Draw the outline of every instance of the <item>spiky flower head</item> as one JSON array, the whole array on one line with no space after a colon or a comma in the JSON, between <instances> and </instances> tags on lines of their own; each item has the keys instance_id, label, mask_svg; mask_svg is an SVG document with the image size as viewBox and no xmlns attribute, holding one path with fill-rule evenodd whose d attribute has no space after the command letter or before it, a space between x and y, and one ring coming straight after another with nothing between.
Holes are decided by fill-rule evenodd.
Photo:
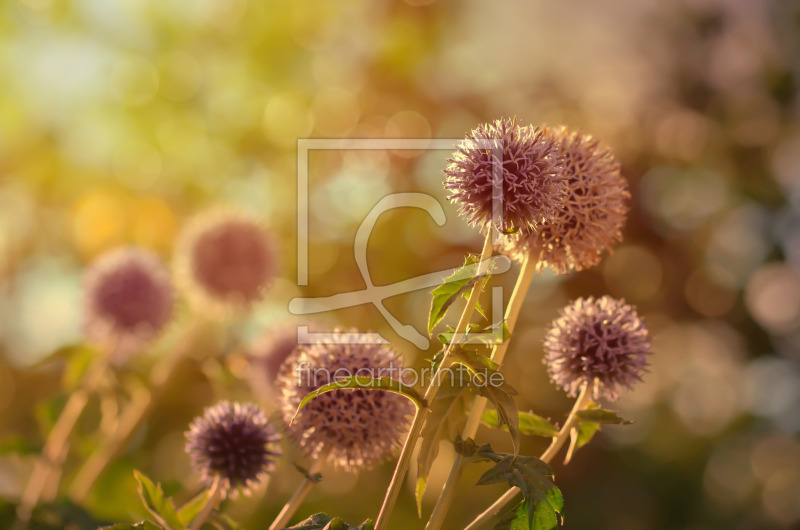
<instances>
[{"instance_id":1,"label":"spiky flower head","mask_svg":"<svg viewBox=\"0 0 800 530\"><path fill-rule=\"evenodd\" d=\"M270 425L264 412L255 404L223 401L206 409L203 415L194 419L186 433L186 450L195 469L201 473L204 484L210 486L218 475L224 496L236 496L240 490L246 494L257 485L274 469L276 457L280 455L277 444L278 436L274 428Z\"/></svg>"},{"instance_id":2,"label":"spiky flower head","mask_svg":"<svg viewBox=\"0 0 800 530\"><path fill-rule=\"evenodd\" d=\"M623 301L606 296L599 298L578 299L560 311L560 317L550 324L544 342L545 357L544 362L552 381L574 397L585 384L590 385L594 398L604 396L616 400L622 387L630 389L635 382L640 381L648 365L647 357L651 354L651 344L647 330L637 314L636 309Z\"/></svg>"},{"instance_id":3,"label":"spiky flower head","mask_svg":"<svg viewBox=\"0 0 800 530\"><path fill-rule=\"evenodd\" d=\"M482 124L467 135L450 158L444 172L446 176L445 187L450 193L448 199L458 204L460 214L472 225L487 229L494 223L497 229L503 232L525 229L531 229L552 218L560 209L566 189L559 165L558 148L548 129L529 126L518 126L515 118L502 118L490 123ZM493 213L494 202L501 206L498 211L502 214L502 224L498 225Z\"/></svg>"},{"instance_id":4,"label":"spiky flower head","mask_svg":"<svg viewBox=\"0 0 800 530\"><path fill-rule=\"evenodd\" d=\"M562 209L557 211L554 217L535 230L524 228L514 235L504 239L504 252L519 260L530 254L542 264L561 274L592 267L599 263L604 252L609 250L614 243L622 239L621 230L625 223L628 209L626 203L630 196L627 182L620 174L620 166L607 146L592 137L562 126L553 130L549 134L556 139L559 149L559 160L568 186Z\"/></svg>"},{"instance_id":5,"label":"spiky flower head","mask_svg":"<svg viewBox=\"0 0 800 530\"><path fill-rule=\"evenodd\" d=\"M90 267L85 277L84 290L84 329L87 339L112 352L114 360L118 361L142 349L153 341L171 318L173 307L173 292L168 273L157 256L151 252L140 248L129 247L110 251L97 259Z\"/></svg>"},{"instance_id":6,"label":"spiky flower head","mask_svg":"<svg viewBox=\"0 0 800 530\"><path fill-rule=\"evenodd\" d=\"M316 397L301 410L289 428L290 434L308 456L315 459L324 454L338 467L352 471L372 468L394 452L400 445L407 431L413 407L407 399L396 394L374 390L335 390ZM324 385L347 376L388 377L399 378L403 363L394 349L386 344L363 344L356 342L357 334L350 333L337 336L338 343L301 344L282 366L277 385L281 392L281 407L284 420L288 425L292 420L302 399L311 392Z\"/></svg>"},{"instance_id":7,"label":"spiky flower head","mask_svg":"<svg viewBox=\"0 0 800 530\"><path fill-rule=\"evenodd\" d=\"M228 211L214 210L200 215L189 222L179 241L175 264L179 284L196 310L206 313L223 314L245 310L263 297L275 278L277 266L277 255L273 238L258 222L245 215Z\"/></svg>"}]
</instances>

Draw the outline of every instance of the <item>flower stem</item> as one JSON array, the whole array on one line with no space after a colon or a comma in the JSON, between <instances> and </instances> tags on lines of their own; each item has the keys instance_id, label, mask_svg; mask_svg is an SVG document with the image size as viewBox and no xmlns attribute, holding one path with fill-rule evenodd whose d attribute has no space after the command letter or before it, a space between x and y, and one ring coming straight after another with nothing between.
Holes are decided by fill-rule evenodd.
<instances>
[{"instance_id":1,"label":"flower stem","mask_svg":"<svg viewBox=\"0 0 800 530\"><path fill-rule=\"evenodd\" d=\"M428 405L418 408L415 415L403 446L390 483L375 524L375 530L383 530L387 528L390 516L409 466L414 448L422 430L426 416L429 411ZM466 331L480 295L483 289L483 282L477 280L472 287L466 304L455 330L454 337L458 337ZM432 403L439 389L440 381L439 373L449 367L452 361L450 353L456 341L454 339L445 349L443 357L438 369L433 375L424 395L424 402L428 404ZM492 254L492 230L488 230L481 255L478 276L484 272L485 262Z\"/></svg>"},{"instance_id":2,"label":"flower stem","mask_svg":"<svg viewBox=\"0 0 800 530\"><path fill-rule=\"evenodd\" d=\"M552 441L550 445L544 453L540 456L540 460L546 463L550 462L561 448L569 437L572 429L575 425L577 421L577 413L584 409L590 398L591 394L591 385L585 383L567 419L557 435ZM464 530L476 530L493 517L520 492L519 488L512 487L486 510L473 520Z\"/></svg>"},{"instance_id":3,"label":"flower stem","mask_svg":"<svg viewBox=\"0 0 800 530\"><path fill-rule=\"evenodd\" d=\"M456 454L450 472L427 524L425 530L438 530L442 526L448 510L454 499L457 486L461 476L463 461L463 455ZM515 286L506 309L505 320L509 333L513 333L522 305L536 270L538 260L532 259L529 254L524 260ZM478 430L481 418L487 404L487 399L479 395L474 401L467 420L461 434L462 439L473 438ZM494 346L490 358L499 365L503 362L510 340L510 339Z\"/></svg>"},{"instance_id":4,"label":"flower stem","mask_svg":"<svg viewBox=\"0 0 800 530\"><path fill-rule=\"evenodd\" d=\"M328 455L328 451L324 451L317 459L309 469L303 481L286 504L270 526L268 530L279 530L285 527L285 526L294 515L313 487L317 482L312 478L314 474L318 473L323 466Z\"/></svg>"},{"instance_id":5,"label":"flower stem","mask_svg":"<svg viewBox=\"0 0 800 530\"><path fill-rule=\"evenodd\" d=\"M118 427L113 434L93 452L78 472L70 487L68 495L75 502L81 502L110 461L124 448L154 404L166 388L167 383L182 359L192 350L204 322L200 321L193 324L174 353L155 366L151 378L152 391L142 390L133 396L130 404L122 414L119 420Z\"/></svg>"},{"instance_id":6,"label":"flower stem","mask_svg":"<svg viewBox=\"0 0 800 530\"><path fill-rule=\"evenodd\" d=\"M209 489L209 495L207 500L201 511L193 520L188 530L199 530L212 512L216 506L221 496L221 475L216 475Z\"/></svg>"},{"instance_id":7,"label":"flower stem","mask_svg":"<svg viewBox=\"0 0 800 530\"><path fill-rule=\"evenodd\" d=\"M58 479L61 474L61 468L68 452L68 438L80 417L92 393L102 380L109 362L105 356L97 359L89 369L81 386L72 393L48 437L41 454L34 465L31 475L22 494L19 506L17 510L17 521L14 528L23 528L30 519L33 509L39 501L48 483Z\"/></svg>"}]
</instances>

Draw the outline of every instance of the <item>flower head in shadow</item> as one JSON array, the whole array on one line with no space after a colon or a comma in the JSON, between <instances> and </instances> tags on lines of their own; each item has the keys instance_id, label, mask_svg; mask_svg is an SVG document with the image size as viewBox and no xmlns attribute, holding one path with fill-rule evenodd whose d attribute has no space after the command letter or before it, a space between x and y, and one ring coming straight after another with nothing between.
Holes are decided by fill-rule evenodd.
<instances>
[{"instance_id":1,"label":"flower head in shadow","mask_svg":"<svg viewBox=\"0 0 800 530\"><path fill-rule=\"evenodd\" d=\"M246 493L263 480L266 475L274 469L276 457L280 454L277 449L278 436L274 428L269 424L266 416L257 405L250 403L241 404L224 401L205 410L203 415L193 421L186 435L186 450L189 455L193 465L202 475L203 482L208 486L219 476L225 496L235 496L240 489Z\"/></svg>"}]
</instances>

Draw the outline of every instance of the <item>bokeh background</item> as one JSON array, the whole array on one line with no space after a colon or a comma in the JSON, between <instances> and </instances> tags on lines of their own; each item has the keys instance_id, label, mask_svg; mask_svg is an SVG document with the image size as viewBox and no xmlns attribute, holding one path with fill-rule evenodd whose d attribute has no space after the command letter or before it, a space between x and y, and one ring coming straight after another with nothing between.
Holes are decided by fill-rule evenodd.
<instances>
[{"instance_id":1,"label":"bokeh background","mask_svg":"<svg viewBox=\"0 0 800 530\"><path fill-rule=\"evenodd\" d=\"M527 299L505 368L524 408L561 421L571 402L548 383L540 358L544 328L562 306L577 296L612 294L637 305L653 333L655 355L646 381L618 403L619 412L636 424L607 428L566 467L555 466L566 501L566 529L798 528L800 514L800 4L792 0L596 0L483 2L352 0L193 0L1 0L0 10L0 497L14 503L34 460L27 449L38 446L70 387L55 350L81 341L81 279L86 264L103 251L126 243L152 248L169 261L180 226L193 214L221 203L260 216L275 234L281 247L282 276L251 316L219 327L180 368L159 408L102 478L83 508L99 522L142 519L131 470L138 467L185 500L198 489L183 452L183 433L192 417L220 398L259 399L269 411L276 407L261 383L253 387L243 350L265 329L290 321L287 306L291 297L325 295L364 288L352 254L355 228L378 199L392 191L422 191L441 200L448 222L440 228L422 211L394 211L383 215L370 240L369 260L374 283L383 284L458 265L467 251L480 251L481 240L444 201L441 170L449 152L317 151L310 153L310 285L296 286L297 138L459 138L480 122L514 114L524 123L566 123L604 139L619 157L634 194L624 242L597 268L566 277L540 276ZM393 464L356 476L331 470L299 515L326 510L355 523L376 514ZM227 511L250 528L265 528L301 479L284 459L265 492L232 504ZM373 307L359 306L320 316L318 322L381 332L417 367L436 350L423 352L396 336ZM457 529L492 502L503 489L472 486L484 468L468 469L447 527ZM416 291L386 301L398 319L424 329L430 296ZM140 374L173 347L190 317L185 307L161 342L122 371ZM100 405L93 401L78 430L65 477L91 452ZM417 528L410 481L399 502L393 528ZM435 494L449 468L450 446L444 442L428 488ZM479 437L505 449L505 437L483 430ZM542 439L523 444L529 454L542 449ZM510 287L513 274L495 282Z\"/></svg>"}]
</instances>

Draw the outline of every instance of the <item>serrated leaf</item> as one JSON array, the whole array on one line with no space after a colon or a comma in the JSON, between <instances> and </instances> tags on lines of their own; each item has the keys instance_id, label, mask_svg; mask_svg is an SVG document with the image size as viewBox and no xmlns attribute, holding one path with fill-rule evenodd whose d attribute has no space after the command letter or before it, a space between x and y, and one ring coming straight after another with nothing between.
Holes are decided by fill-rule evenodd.
<instances>
[{"instance_id":1,"label":"serrated leaf","mask_svg":"<svg viewBox=\"0 0 800 530\"><path fill-rule=\"evenodd\" d=\"M527 528L534 530L550 530L560 524L560 515L563 508L563 498L560 491L552 481L553 473L551 468L545 463L534 457L491 453L485 454L486 458L496 462L494 467L490 469L479 479L478 484L483 485L507 482L510 486L519 488L523 495L523 503L525 507L524 517L521 522L527 522Z\"/></svg>"},{"instance_id":2,"label":"serrated leaf","mask_svg":"<svg viewBox=\"0 0 800 530\"><path fill-rule=\"evenodd\" d=\"M548 420L531 412L524 412L518 412L519 426L520 434L545 437L553 437L557 436L559 429ZM499 420L497 410L487 410L482 415L481 422L490 427L495 428L501 428Z\"/></svg>"},{"instance_id":3,"label":"serrated leaf","mask_svg":"<svg viewBox=\"0 0 800 530\"><path fill-rule=\"evenodd\" d=\"M503 385L495 386L491 384L484 384L475 387L480 395L484 397L494 405L498 416L498 424L507 426L513 445L515 455L519 452L520 441L519 436L519 416L517 407L513 397L517 392L503 381Z\"/></svg>"},{"instance_id":4,"label":"serrated leaf","mask_svg":"<svg viewBox=\"0 0 800 530\"><path fill-rule=\"evenodd\" d=\"M145 520L138 523L131 524L125 523L119 523L114 525L101 527L100 530L164 530L159 526L157 525Z\"/></svg>"},{"instance_id":5,"label":"serrated leaf","mask_svg":"<svg viewBox=\"0 0 800 530\"><path fill-rule=\"evenodd\" d=\"M311 516L305 520L293 526L289 527L283 530L372 530L375 524L369 519L357 527L347 524L339 518L322 513L318 513Z\"/></svg>"},{"instance_id":6,"label":"serrated leaf","mask_svg":"<svg viewBox=\"0 0 800 530\"><path fill-rule=\"evenodd\" d=\"M488 357L479 354L473 351L457 347L452 352L454 362L461 363L466 367L475 375L481 378L486 378L493 373L498 371L499 365L493 361Z\"/></svg>"},{"instance_id":7,"label":"serrated leaf","mask_svg":"<svg viewBox=\"0 0 800 530\"><path fill-rule=\"evenodd\" d=\"M499 270L498 262L508 260L503 256L488 258L484 274L478 275L481 263L468 257L463 266L444 279L442 284L433 289L431 306L428 324L428 332L430 336L435 326L440 322L454 301L463 294L467 294L469 289L481 278L487 280L494 273Z\"/></svg>"},{"instance_id":8,"label":"serrated leaf","mask_svg":"<svg viewBox=\"0 0 800 530\"><path fill-rule=\"evenodd\" d=\"M587 408L576 413L576 417L579 422L589 422L601 424L631 424L634 422L619 417L616 412L597 408Z\"/></svg>"},{"instance_id":9,"label":"serrated leaf","mask_svg":"<svg viewBox=\"0 0 800 530\"><path fill-rule=\"evenodd\" d=\"M171 499L166 497L160 485L156 484L145 475L134 469L134 475L136 479L139 495L148 511L154 516L161 525L172 530L185 530L185 525L181 521Z\"/></svg>"},{"instance_id":10,"label":"serrated leaf","mask_svg":"<svg viewBox=\"0 0 800 530\"><path fill-rule=\"evenodd\" d=\"M301 401L290 423L292 424L301 410L312 400L320 395L337 390L385 391L401 395L409 399L419 408L426 406L422 397L413 388L409 387L394 379L387 377L374 378L365 376L348 376L335 381L322 386L306 395Z\"/></svg>"},{"instance_id":11,"label":"serrated leaf","mask_svg":"<svg viewBox=\"0 0 800 530\"><path fill-rule=\"evenodd\" d=\"M210 490L206 489L200 493L181 507L177 514L179 519L182 524L188 527L198 514L203 510L209 499Z\"/></svg>"}]
</instances>

